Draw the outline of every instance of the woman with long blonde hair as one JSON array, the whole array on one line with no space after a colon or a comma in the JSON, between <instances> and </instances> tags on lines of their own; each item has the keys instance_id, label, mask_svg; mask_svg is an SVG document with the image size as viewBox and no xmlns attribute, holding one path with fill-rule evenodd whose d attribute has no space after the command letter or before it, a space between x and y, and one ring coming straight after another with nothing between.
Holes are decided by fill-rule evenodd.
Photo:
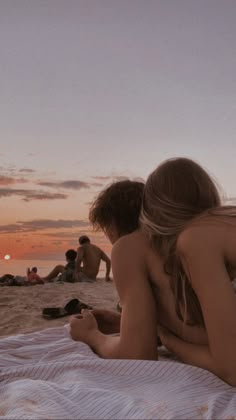
<instances>
[{"instance_id":1,"label":"woman with long blonde hair","mask_svg":"<svg viewBox=\"0 0 236 420\"><path fill-rule=\"evenodd\" d=\"M165 272L170 276L172 290L174 295L177 315L185 324L202 326L206 329L208 340L208 345L194 344L184 341L166 329L161 328L161 338L166 347L175 353L185 362L211 371L232 385L236 386L236 297L234 292L232 280L236 275L236 206L223 206L215 183L204 169L194 161L186 158L176 158L165 161L149 176L144 189L143 206L141 216L141 226L150 239L153 249L161 256Z\"/></svg>"}]
</instances>

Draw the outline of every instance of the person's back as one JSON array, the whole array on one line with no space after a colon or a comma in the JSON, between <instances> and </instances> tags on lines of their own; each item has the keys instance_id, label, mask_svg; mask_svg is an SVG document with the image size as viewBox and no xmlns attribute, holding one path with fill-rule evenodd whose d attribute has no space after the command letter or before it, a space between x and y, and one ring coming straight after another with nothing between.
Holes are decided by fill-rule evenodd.
<instances>
[{"instance_id":1,"label":"person's back","mask_svg":"<svg viewBox=\"0 0 236 420\"><path fill-rule=\"evenodd\" d=\"M139 229L134 232L124 236L118 239L115 245L117 247L122 248L122 253L127 255L127 263L132 271L132 261L136 261L147 280L152 290L155 301L157 316L157 323L165 327L181 338L190 342L200 344L207 344L207 335L204 327L186 325L183 321L178 318L175 307L175 297L172 290L171 283L171 278L164 270L162 258L153 248L147 237L141 229ZM139 287L138 282L135 287Z\"/></svg>"},{"instance_id":2,"label":"person's back","mask_svg":"<svg viewBox=\"0 0 236 420\"><path fill-rule=\"evenodd\" d=\"M142 214L142 225L154 245L154 249L163 256L163 263L166 272L170 274L177 316L187 326L194 325L206 329L208 340L207 346L196 346L178 338L164 329L160 332L164 345L173 351L185 362L211 371L232 385L236 386L236 361L235 357L236 345L236 302L234 289L232 281L236 271L236 254L235 250L236 242L236 207L222 205L220 196L214 181L204 169L198 163L186 158L176 158L165 161L152 172L145 185Z\"/></svg>"},{"instance_id":3,"label":"person's back","mask_svg":"<svg viewBox=\"0 0 236 420\"><path fill-rule=\"evenodd\" d=\"M88 244L84 244L83 247L83 271L88 277L95 278L97 277L99 270L102 256L102 252L100 248L90 243Z\"/></svg>"},{"instance_id":4,"label":"person's back","mask_svg":"<svg viewBox=\"0 0 236 420\"><path fill-rule=\"evenodd\" d=\"M108 256L97 246L91 243L89 238L84 235L79 238L80 246L77 251L76 269L78 276L78 280L81 281L85 280L85 275L88 279L95 280L99 272L101 261L105 262L107 267L106 274L106 280L110 279L109 278L110 270L110 260ZM82 278L84 274L84 279Z\"/></svg>"}]
</instances>

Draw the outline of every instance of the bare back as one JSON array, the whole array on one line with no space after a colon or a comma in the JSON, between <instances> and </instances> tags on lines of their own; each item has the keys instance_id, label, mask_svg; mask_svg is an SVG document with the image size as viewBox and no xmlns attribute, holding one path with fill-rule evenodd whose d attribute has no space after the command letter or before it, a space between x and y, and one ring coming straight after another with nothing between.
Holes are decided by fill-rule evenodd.
<instances>
[{"instance_id":1,"label":"bare back","mask_svg":"<svg viewBox=\"0 0 236 420\"><path fill-rule=\"evenodd\" d=\"M86 243L79 247L77 251L77 259L80 264L82 263L82 266L80 266L80 271L81 271L88 277L94 279L96 279L97 276L99 271L101 260L105 260L106 254L98 247L97 246L90 243Z\"/></svg>"},{"instance_id":2,"label":"bare back","mask_svg":"<svg viewBox=\"0 0 236 420\"><path fill-rule=\"evenodd\" d=\"M155 301L157 320L156 325L161 325L165 327L181 338L192 343L201 344L207 344L207 337L205 329L203 327L193 326L189 326L179 319L176 313L174 295L170 283L170 277L164 271L163 266L163 262L159 254L153 250L146 236L139 230L121 238L122 247L127 256L130 255L132 250L135 255L134 260L139 262L140 266L146 267L143 274L147 286L150 290ZM144 292L142 298L142 302L137 302L137 306L144 307ZM130 259L130 271L132 276L138 277L136 273L132 274L133 272ZM140 281L140 287L135 281L134 288L143 287ZM133 292L130 285L130 294L135 293ZM114 277L114 280L119 282L119 279ZM127 278L127 282L131 283L130 279ZM121 259L117 264L122 264ZM150 305L146 302L147 307Z\"/></svg>"},{"instance_id":3,"label":"bare back","mask_svg":"<svg viewBox=\"0 0 236 420\"><path fill-rule=\"evenodd\" d=\"M158 323L174 333L176 335L189 342L200 344L207 344L207 337L205 329L203 327L186 325L177 315L175 307L175 298L170 283L170 276L165 273L163 267L163 263L159 255L154 252L150 247L146 254L146 258L149 276L149 282L154 295L157 307L157 311Z\"/></svg>"},{"instance_id":4,"label":"bare back","mask_svg":"<svg viewBox=\"0 0 236 420\"><path fill-rule=\"evenodd\" d=\"M235 276L236 268L236 217L231 216L221 213L218 215L212 215L193 222L189 227L182 232L177 241L177 250L185 271L193 289L197 295L201 308L207 332L209 346L207 351L204 350L199 357L199 349L192 353L191 359L188 356L189 352L182 348L181 351L181 357L183 360L200 367L206 368L219 376L232 385L236 386L236 361L235 357L236 345L236 298L232 281ZM186 301L190 304L190 300L186 296Z\"/></svg>"},{"instance_id":5,"label":"bare back","mask_svg":"<svg viewBox=\"0 0 236 420\"><path fill-rule=\"evenodd\" d=\"M140 236L140 246L144 247L143 252L146 248L146 253L144 253L148 267L149 279L157 304L158 322L170 330L178 336L187 341L198 344L206 344L208 340L205 328L198 326L191 326L187 325L178 318L175 308L175 299L170 284L170 277L164 272L163 263L160 256L151 247L146 238ZM189 230L198 229L202 242L210 239L209 247L218 244L218 250L222 258L225 262L225 266L230 280L236 279L236 218L232 217L219 217L207 218L207 228L204 222L199 226L189 227Z\"/></svg>"},{"instance_id":6,"label":"bare back","mask_svg":"<svg viewBox=\"0 0 236 420\"><path fill-rule=\"evenodd\" d=\"M217 226L216 224L215 229L215 235L217 235L220 253L225 260L226 268L228 272L229 276L231 280L236 278L236 217L223 217L221 216L218 220Z\"/></svg>"}]
</instances>

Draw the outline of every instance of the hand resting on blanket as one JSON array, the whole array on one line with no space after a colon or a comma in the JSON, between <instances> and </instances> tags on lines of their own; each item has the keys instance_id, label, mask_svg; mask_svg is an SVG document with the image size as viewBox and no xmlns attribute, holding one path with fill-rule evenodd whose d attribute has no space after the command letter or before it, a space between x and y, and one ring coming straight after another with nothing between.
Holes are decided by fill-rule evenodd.
<instances>
[{"instance_id":1,"label":"hand resting on blanket","mask_svg":"<svg viewBox=\"0 0 236 420\"><path fill-rule=\"evenodd\" d=\"M77 341L81 341L85 343L91 347L93 351L99 354L98 350L96 349L100 349L105 352L106 356L109 358L119 358L117 351L117 345L120 337L111 337L102 333L98 328L98 324L95 317L92 313L92 311L86 310L82 310L80 314L71 318L70 323L70 334L73 340Z\"/></svg>"},{"instance_id":2,"label":"hand resting on blanket","mask_svg":"<svg viewBox=\"0 0 236 420\"><path fill-rule=\"evenodd\" d=\"M93 314L88 310L82 310L80 314L72 317L70 323L70 333L73 340L85 342L87 344L91 343L90 342L90 336L97 332L98 330L98 325L96 320Z\"/></svg>"},{"instance_id":3,"label":"hand resting on blanket","mask_svg":"<svg viewBox=\"0 0 236 420\"><path fill-rule=\"evenodd\" d=\"M115 334L120 332L120 315L116 312L108 310L102 309L95 309L90 311L88 310L82 310L80 314L72 317L70 322L71 330L70 328L71 337L76 341L82 341L87 342L91 333L94 334L94 331L97 330L104 334Z\"/></svg>"}]
</instances>

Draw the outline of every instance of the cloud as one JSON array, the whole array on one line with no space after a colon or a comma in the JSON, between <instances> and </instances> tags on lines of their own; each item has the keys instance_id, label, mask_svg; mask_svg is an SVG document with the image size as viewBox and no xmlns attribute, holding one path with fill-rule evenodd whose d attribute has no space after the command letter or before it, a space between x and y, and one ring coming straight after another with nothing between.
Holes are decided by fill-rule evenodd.
<instances>
[{"instance_id":1,"label":"cloud","mask_svg":"<svg viewBox=\"0 0 236 420\"><path fill-rule=\"evenodd\" d=\"M87 228L74 232L57 232L43 233L41 234L53 239L50 242L50 243L59 245L67 242L70 242L73 248L78 241L78 238L82 235L86 234L90 239L93 242L98 245L109 244L109 242L102 232L98 232L94 233L92 229L85 229Z\"/></svg>"},{"instance_id":2,"label":"cloud","mask_svg":"<svg viewBox=\"0 0 236 420\"><path fill-rule=\"evenodd\" d=\"M90 178L95 179L104 183L105 182L116 182L120 181L129 180L135 181L144 182L143 178L135 176L113 175L115 176L110 175L112 176L93 176Z\"/></svg>"},{"instance_id":3,"label":"cloud","mask_svg":"<svg viewBox=\"0 0 236 420\"><path fill-rule=\"evenodd\" d=\"M90 178L94 179L104 182L110 181L110 182L126 180L130 178L128 176L124 176L120 175L121 176L93 176Z\"/></svg>"},{"instance_id":4,"label":"cloud","mask_svg":"<svg viewBox=\"0 0 236 420\"><path fill-rule=\"evenodd\" d=\"M65 181L38 181L37 184L38 185L51 188L56 188L73 189L75 190L88 189L92 187L102 186L102 184L101 183L93 182L93 183L81 181L79 180L67 180Z\"/></svg>"},{"instance_id":5,"label":"cloud","mask_svg":"<svg viewBox=\"0 0 236 420\"><path fill-rule=\"evenodd\" d=\"M15 183L15 179L11 177L1 175L0 178L0 185L8 185L13 184Z\"/></svg>"},{"instance_id":6,"label":"cloud","mask_svg":"<svg viewBox=\"0 0 236 420\"><path fill-rule=\"evenodd\" d=\"M56 240L52 241L52 244L58 246L62 245L63 243L63 241L59 240Z\"/></svg>"},{"instance_id":7,"label":"cloud","mask_svg":"<svg viewBox=\"0 0 236 420\"><path fill-rule=\"evenodd\" d=\"M40 248L41 250L41 248L45 248L45 245L41 244L37 244L39 245L32 245L31 248L34 249Z\"/></svg>"},{"instance_id":8,"label":"cloud","mask_svg":"<svg viewBox=\"0 0 236 420\"><path fill-rule=\"evenodd\" d=\"M60 240L65 241L78 238L78 231L76 232L63 232L59 231L61 232L56 232L44 233L42 234L48 237L55 238L60 238ZM84 231L83 232L84 234Z\"/></svg>"},{"instance_id":9,"label":"cloud","mask_svg":"<svg viewBox=\"0 0 236 420\"><path fill-rule=\"evenodd\" d=\"M53 193L41 192L35 193L37 192L30 192L32 193L27 193L27 195L22 199L27 202L34 200L51 200L62 199L66 199L68 196L64 194L58 193Z\"/></svg>"},{"instance_id":10,"label":"cloud","mask_svg":"<svg viewBox=\"0 0 236 420\"><path fill-rule=\"evenodd\" d=\"M53 261L51 260L58 261L65 261L64 252L58 252L58 250L53 251L48 249L45 251L40 250L40 260L44 260ZM33 249L32 251L25 252L24 255L24 259L31 260L35 260L38 256L38 251Z\"/></svg>"},{"instance_id":11,"label":"cloud","mask_svg":"<svg viewBox=\"0 0 236 420\"><path fill-rule=\"evenodd\" d=\"M110 176L93 176L90 178L95 179L102 181L106 181L112 179L112 177Z\"/></svg>"},{"instance_id":12,"label":"cloud","mask_svg":"<svg viewBox=\"0 0 236 420\"><path fill-rule=\"evenodd\" d=\"M10 185L18 183L26 183L29 181L24 178L16 178L8 176L0 175L0 185Z\"/></svg>"},{"instance_id":13,"label":"cloud","mask_svg":"<svg viewBox=\"0 0 236 420\"><path fill-rule=\"evenodd\" d=\"M84 235L85 234L89 236L91 236L91 235L93 231L91 225L86 221L80 221L80 225L76 226L76 231L62 231L56 232L42 233L42 235L44 235L48 237L48 238L59 239L63 241L73 240L77 240L80 235Z\"/></svg>"},{"instance_id":14,"label":"cloud","mask_svg":"<svg viewBox=\"0 0 236 420\"><path fill-rule=\"evenodd\" d=\"M41 181L37 182L38 185L46 187L72 189L78 190L83 189L87 189L91 187L91 183L90 185L89 183L77 180L69 180L65 181L57 181L51 182Z\"/></svg>"},{"instance_id":15,"label":"cloud","mask_svg":"<svg viewBox=\"0 0 236 420\"><path fill-rule=\"evenodd\" d=\"M0 188L0 198L14 196L23 196L22 200L27 202L35 200L49 200L62 199L66 199L68 196L64 194L58 193L50 193L42 191L29 190L25 189L18 189L4 188Z\"/></svg>"},{"instance_id":16,"label":"cloud","mask_svg":"<svg viewBox=\"0 0 236 420\"><path fill-rule=\"evenodd\" d=\"M56 220L46 219L35 219L37 220L25 221L19 221L14 224L0 225L0 233L18 233L35 232L44 230L49 229L75 228L86 227L88 226L88 222L84 220L66 220L60 219Z\"/></svg>"},{"instance_id":17,"label":"cloud","mask_svg":"<svg viewBox=\"0 0 236 420\"><path fill-rule=\"evenodd\" d=\"M36 171L33 169L27 168L23 168L18 171L21 173L33 173Z\"/></svg>"}]
</instances>

